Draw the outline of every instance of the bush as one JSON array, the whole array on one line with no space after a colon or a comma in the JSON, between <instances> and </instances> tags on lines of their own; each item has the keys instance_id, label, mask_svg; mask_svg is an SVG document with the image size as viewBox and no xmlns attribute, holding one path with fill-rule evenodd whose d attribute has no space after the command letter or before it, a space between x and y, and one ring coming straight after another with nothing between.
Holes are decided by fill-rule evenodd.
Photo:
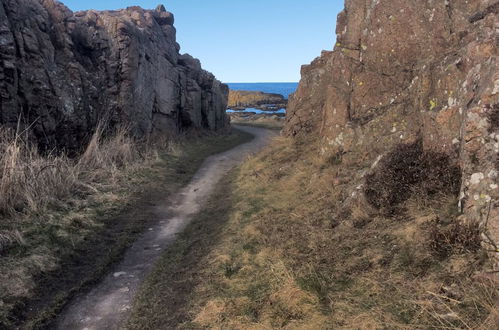
<instances>
[{"instance_id":1,"label":"bush","mask_svg":"<svg viewBox=\"0 0 499 330\"><path fill-rule=\"evenodd\" d=\"M496 105L493 105L489 114L489 119L490 123L489 132L492 133L499 128L499 104L494 104Z\"/></svg>"},{"instance_id":2,"label":"bush","mask_svg":"<svg viewBox=\"0 0 499 330\"><path fill-rule=\"evenodd\" d=\"M366 178L366 183L364 193L369 203L378 209L382 209L392 213L399 204L405 201L415 194L421 195L425 197L431 197L440 193L458 195L461 183L461 168L453 163L448 155L436 152L423 150L423 142L419 140L411 144L400 145L382 159L377 167Z\"/></svg>"},{"instance_id":3,"label":"bush","mask_svg":"<svg viewBox=\"0 0 499 330\"><path fill-rule=\"evenodd\" d=\"M430 247L436 255L444 258L456 253L462 253L477 252L481 247L481 243L480 230L478 224L472 222L463 224L456 221L448 225L443 224L438 220L431 224L428 241Z\"/></svg>"}]
</instances>

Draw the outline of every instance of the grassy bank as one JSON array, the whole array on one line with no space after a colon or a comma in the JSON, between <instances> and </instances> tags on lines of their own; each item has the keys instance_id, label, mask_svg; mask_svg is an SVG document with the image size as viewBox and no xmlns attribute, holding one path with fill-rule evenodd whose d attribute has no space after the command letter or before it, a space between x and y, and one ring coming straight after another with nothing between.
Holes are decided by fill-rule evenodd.
<instances>
[{"instance_id":1,"label":"grassy bank","mask_svg":"<svg viewBox=\"0 0 499 330\"><path fill-rule=\"evenodd\" d=\"M119 259L124 251L151 221L148 211L152 205L177 190L188 182L207 156L227 150L252 139L248 134L235 130L226 135L205 135L201 138L185 137L175 142L148 144L137 144L122 130L112 137L105 139L98 132L82 156L77 159L70 159L64 156L41 156L18 136L4 133L1 140L0 221L0 328L10 328L21 325L25 328L44 326L72 295L91 284L103 275L111 264Z\"/></svg>"},{"instance_id":2,"label":"grassy bank","mask_svg":"<svg viewBox=\"0 0 499 330\"><path fill-rule=\"evenodd\" d=\"M266 115L246 115L243 113L231 113L229 115L231 119L231 123L235 125L260 127L268 129L277 130L282 130L284 126L285 119L282 117Z\"/></svg>"},{"instance_id":3,"label":"grassy bank","mask_svg":"<svg viewBox=\"0 0 499 330\"><path fill-rule=\"evenodd\" d=\"M146 282L136 302L128 329L202 329L206 328L227 329L379 329L495 329L499 313L495 304L499 296L498 289L483 272L487 259L476 243L478 232L474 226L464 226L456 224L455 195L451 188L455 182L450 180L449 186L435 187L426 182L416 182L411 194L397 205L396 209L377 208L366 202L349 204L352 171L362 170L359 164L347 164L340 158L319 158L319 144L312 140L293 142L283 138L278 142L231 173L220 185L215 195L170 251L166 253ZM367 182L384 185L371 191L394 191L374 173ZM422 186L437 189L431 196L417 192ZM390 162L379 165L382 170L390 169ZM421 166L429 157L423 154ZM449 165L441 159L442 169Z\"/></svg>"}]
</instances>

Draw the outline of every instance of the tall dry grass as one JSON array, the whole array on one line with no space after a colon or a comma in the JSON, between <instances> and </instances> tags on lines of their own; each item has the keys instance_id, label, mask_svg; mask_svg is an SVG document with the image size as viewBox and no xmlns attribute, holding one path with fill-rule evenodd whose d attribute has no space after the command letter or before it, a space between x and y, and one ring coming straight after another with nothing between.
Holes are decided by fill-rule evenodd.
<instances>
[{"instance_id":1,"label":"tall dry grass","mask_svg":"<svg viewBox=\"0 0 499 330\"><path fill-rule=\"evenodd\" d=\"M42 211L48 207L59 205L72 198L97 192L102 184L111 185L123 170L131 166L137 166L156 157L156 154L135 141L130 135L126 127L119 128L109 137L105 137L103 126L99 125L84 152L77 158L71 158L66 155L54 154L43 155L39 153L35 145L24 134L0 127L0 216L6 221L15 219L16 214L30 214Z\"/></svg>"}]
</instances>

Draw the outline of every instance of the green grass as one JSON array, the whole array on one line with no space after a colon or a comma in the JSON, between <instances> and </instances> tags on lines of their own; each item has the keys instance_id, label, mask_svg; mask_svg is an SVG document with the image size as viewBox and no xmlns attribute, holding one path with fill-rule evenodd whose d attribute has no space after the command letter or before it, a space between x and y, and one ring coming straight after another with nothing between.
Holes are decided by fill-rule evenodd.
<instances>
[{"instance_id":1,"label":"green grass","mask_svg":"<svg viewBox=\"0 0 499 330\"><path fill-rule=\"evenodd\" d=\"M17 229L23 233L25 242L8 250L0 260L0 269L22 269L21 276L14 278L2 278L3 281L11 281L12 287L19 286L27 290L17 295L0 294L0 328L9 328L20 326L27 329L48 326L53 318L73 295L86 289L104 275L112 264L121 258L124 252L141 232L147 227L152 218L151 205L176 191L188 182L207 157L227 150L249 141L253 138L250 134L234 129L229 135L206 135L201 138L184 138L176 144L174 150L161 154L159 160L150 166L136 169L128 173L123 173L119 181L91 196L82 196L73 200L71 205L60 208L52 207L22 222L22 226ZM38 267L27 267L28 263L36 263Z\"/></svg>"},{"instance_id":2,"label":"green grass","mask_svg":"<svg viewBox=\"0 0 499 330\"><path fill-rule=\"evenodd\" d=\"M235 173L231 172L217 187L207 206L194 220L178 238L174 244L162 257L144 284L136 300L133 315L127 327L131 329L144 329L175 328L183 321L187 321L189 316L189 301L194 293L192 289L201 282L199 265L212 246L217 243L223 231L224 225L227 220L227 216L232 207L233 201L226 193L226 189L231 183L234 178ZM218 272L229 279L239 271L238 266L229 260L225 260L220 266Z\"/></svg>"}]
</instances>

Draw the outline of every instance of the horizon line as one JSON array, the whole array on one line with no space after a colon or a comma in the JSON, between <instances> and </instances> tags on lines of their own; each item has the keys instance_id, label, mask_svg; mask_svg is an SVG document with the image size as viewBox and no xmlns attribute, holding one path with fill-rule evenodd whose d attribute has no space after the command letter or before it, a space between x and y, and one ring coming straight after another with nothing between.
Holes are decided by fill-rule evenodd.
<instances>
[{"instance_id":1,"label":"horizon line","mask_svg":"<svg viewBox=\"0 0 499 330\"><path fill-rule=\"evenodd\" d=\"M258 82L222 82L225 84L229 84L246 83L277 83L299 83L299 81L284 82L282 81L262 81Z\"/></svg>"}]
</instances>

